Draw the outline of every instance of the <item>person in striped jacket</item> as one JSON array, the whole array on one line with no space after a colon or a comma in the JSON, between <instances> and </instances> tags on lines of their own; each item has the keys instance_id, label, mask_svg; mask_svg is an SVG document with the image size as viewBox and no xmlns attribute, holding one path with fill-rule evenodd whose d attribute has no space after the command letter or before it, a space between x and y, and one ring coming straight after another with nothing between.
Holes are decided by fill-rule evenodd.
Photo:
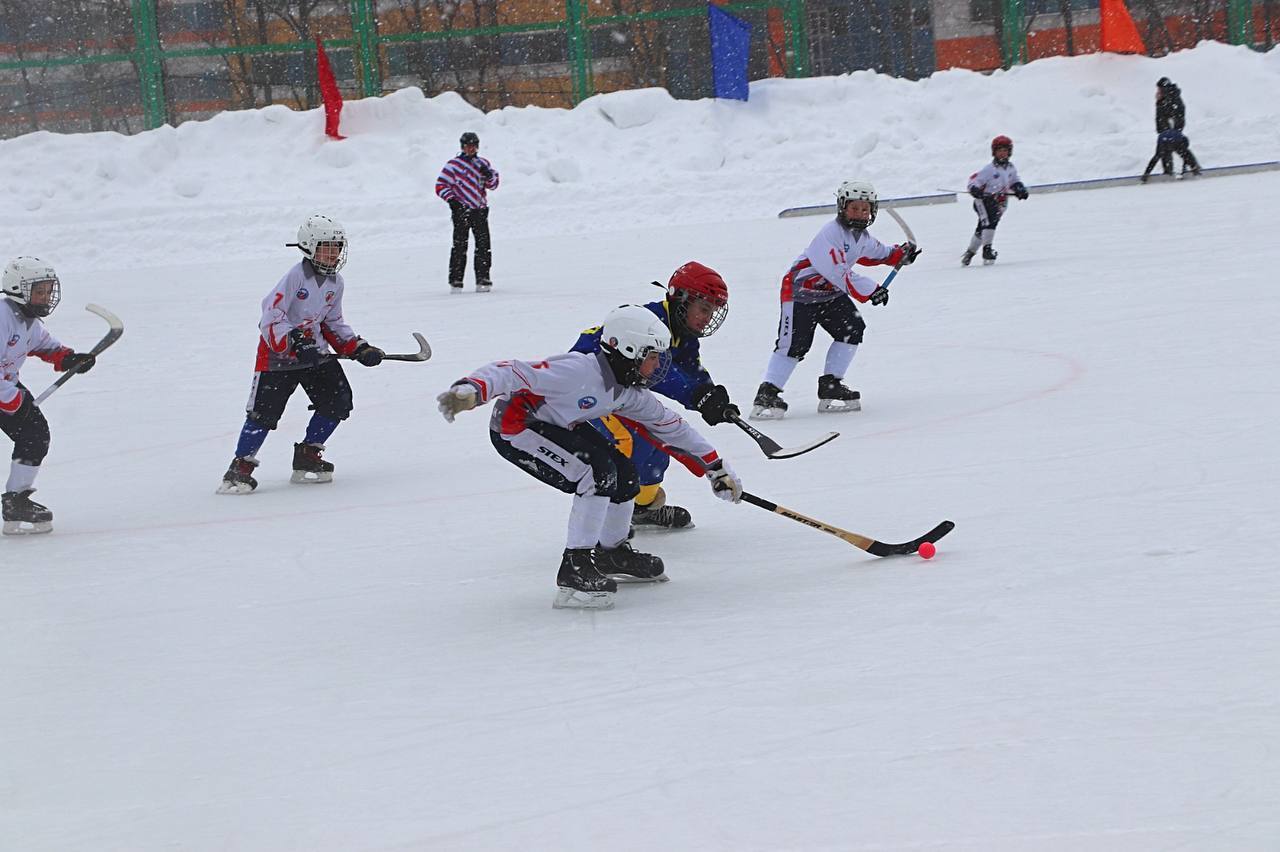
<instances>
[{"instance_id":1,"label":"person in striped jacket","mask_svg":"<svg viewBox=\"0 0 1280 852\"><path fill-rule=\"evenodd\" d=\"M435 193L450 206L453 225L453 241L449 265L449 283L452 293L462 293L470 231L475 233L474 266L477 292L488 292L492 286L490 275L491 255L488 213L487 191L496 189L499 184L499 174L488 160L478 155L479 139L475 132L465 132L460 138L461 152L445 164L436 182Z\"/></svg>"}]
</instances>

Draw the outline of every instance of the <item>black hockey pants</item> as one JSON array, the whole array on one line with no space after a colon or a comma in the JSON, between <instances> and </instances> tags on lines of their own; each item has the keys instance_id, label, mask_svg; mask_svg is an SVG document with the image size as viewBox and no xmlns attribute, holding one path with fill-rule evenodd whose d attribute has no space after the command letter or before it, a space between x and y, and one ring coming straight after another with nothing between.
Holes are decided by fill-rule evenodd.
<instances>
[{"instance_id":1,"label":"black hockey pants","mask_svg":"<svg viewBox=\"0 0 1280 852\"><path fill-rule=\"evenodd\" d=\"M635 498L640 488L636 470L630 459L620 453L611 441L587 423L579 424L572 430L539 421L529 420L526 427L544 438L548 445L540 448L553 459L556 455L571 454L591 468L596 495L608 497L615 504L625 503ZM537 479L565 493L577 494L579 486L578 482L570 479L546 460L516 447L505 441L497 431L490 430L491 443L502 457Z\"/></svg>"},{"instance_id":2,"label":"black hockey pants","mask_svg":"<svg viewBox=\"0 0 1280 852\"><path fill-rule=\"evenodd\" d=\"M490 238L488 220L489 208L469 209L459 203L450 204L452 214L453 230L453 240L449 268L449 284L454 285L461 285L464 277L470 231L475 233L474 269L477 283L490 282L491 257Z\"/></svg>"},{"instance_id":3,"label":"black hockey pants","mask_svg":"<svg viewBox=\"0 0 1280 852\"><path fill-rule=\"evenodd\" d=\"M0 413L0 429L15 443L11 458L29 466L39 466L47 455L50 445L50 430L44 415L34 403L34 396L20 383L18 387L23 394L23 402L17 411L12 414Z\"/></svg>"},{"instance_id":4,"label":"black hockey pants","mask_svg":"<svg viewBox=\"0 0 1280 852\"><path fill-rule=\"evenodd\" d=\"M329 358L315 366L299 369L256 372L247 410L248 418L267 429L275 429L292 394L300 385L312 402L311 409L335 421L341 421L348 418L353 408L352 390L337 359Z\"/></svg>"}]
</instances>

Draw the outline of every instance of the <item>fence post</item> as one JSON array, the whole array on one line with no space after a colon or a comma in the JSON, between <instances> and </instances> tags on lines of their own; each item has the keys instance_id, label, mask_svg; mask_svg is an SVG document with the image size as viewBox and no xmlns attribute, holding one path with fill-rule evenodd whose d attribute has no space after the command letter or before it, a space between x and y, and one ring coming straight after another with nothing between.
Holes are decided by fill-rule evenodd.
<instances>
[{"instance_id":1,"label":"fence post","mask_svg":"<svg viewBox=\"0 0 1280 852\"><path fill-rule=\"evenodd\" d=\"M1231 44L1251 46L1254 41L1251 0L1228 0L1226 9L1228 42Z\"/></svg>"},{"instance_id":2,"label":"fence post","mask_svg":"<svg viewBox=\"0 0 1280 852\"><path fill-rule=\"evenodd\" d=\"M790 77L801 78L810 76L810 57L806 15L803 0L789 0L786 9L789 20L788 31L788 48L792 56Z\"/></svg>"},{"instance_id":3,"label":"fence post","mask_svg":"<svg viewBox=\"0 0 1280 852\"><path fill-rule=\"evenodd\" d=\"M361 79L362 95L366 97L377 97L381 95L382 85L376 31L370 0L351 0L352 27L356 43L355 54Z\"/></svg>"},{"instance_id":4,"label":"fence post","mask_svg":"<svg viewBox=\"0 0 1280 852\"><path fill-rule=\"evenodd\" d=\"M132 8L135 42L134 56L138 71L145 125L146 129L156 129L167 121L163 85L163 65L156 26L154 0L133 0Z\"/></svg>"},{"instance_id":5,"label":"fence post","mask_svg":"<svg viewBox=\"0 0 1280 852\"><path fill-rule=\"evenodd\" d=\"M996 0L1001 3L1002 13L1002 27L1000 37L1002 64L1005 69L1026 61L1026 34L1024 28L1024 9L1023 0Z\"/></svg>"},{"instance_id":6,"label":"fence post","mask_svg":"<svg viewBox=\"0 0 1280 852\"><path fill-rule=\"evenodd\" d=\"M590 68L590 59L589 28L585 26L583 6L581 0L566 0L565 4L568 29L567 33L572 83L572 98L575 106L594 94Z\"/></svg>"}]
</instances>

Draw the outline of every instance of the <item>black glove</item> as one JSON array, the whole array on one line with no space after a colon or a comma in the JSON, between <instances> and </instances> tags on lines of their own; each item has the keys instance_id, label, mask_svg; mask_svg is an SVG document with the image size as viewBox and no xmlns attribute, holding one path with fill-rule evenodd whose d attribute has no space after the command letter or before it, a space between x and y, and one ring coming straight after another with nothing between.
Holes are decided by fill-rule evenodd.
<instances>
[{"instance_id":1,"label":"black glove","mask_svg":"<svg viewBox=\"0 0 1280 852\"><path fill-rule=\"evenodd\" d=\"M63 371L68 371L77 370L81 373L87 373L96 363L96 356L86 353L73 353L67 355L62 359L61 366Z\"/></svg>"},{"instance_id":2,"label":"black glove","mask_svg":"<svg viewBox=\"0 0 1280 852\"><path fill-rule=\"evenodd\" d=\"M911 241L896 246L903 251L903 256L900 265L904 266L912 264L922 251L922 250Z\"/></svg>"},{"instance_id":3,"label":"black glove","mask_svg":"<svg viewBox=\"0 0 1280 852\"><path fill-rule=\"evenodd\" d=\"M874 290L869 299L870 304L880 306L887 305L889 298L889 290L882 284Z\"/></svg>"},{"instance_id":4,"label":"black glove","mask_svg":"<svg viewBox=\"0 0 1280 852\"><path fill-rule=\"evenodd\" d=\"M447 201L452 213L456 215L461 213L465 213L466 209L462 203L456 199L447 199Z\"/></svg>"},{"instance_id":5,"label":"black glove","mask_svg":"<svg viewBox=\"0 0 1280 852\"><path fill-rule=\"evenodd\" d=\"M699 411L708 425L714 426L740 416L740 411L737 406L730 402L727 389L722 385L704 384L693 390L691 400L695 409Z\"/></svg>"},{"instance_id":6,"label":"black glove","mask_svg":"<svg viewBox=\"0 0 1280 852\"><path fill-rule=\"evenodd\" d=\"M317 348L316 342L301 329L295 328L289 332L288 337L294 354L300 362L313 366L319 363L321 355Z\"/></svg>"},{"instance_id":7,"label":"black glove","mask_svg":"<svg viewBox=\"0 0 1280 852\"><path fill-rule=\"evenodd\" d=\"M1025 200L1029 197L1029 193L1024 184L1019 182L1012 185L1011 189L1015 196L1020 200Z\"/></svg>"},{"instance_id":8,"label":"black glove","mask_svg":"<svg viewBox=\"0 0 1280 852\"><path fill-rule=\"evenodd\" d=\"M362 365L368 367L373 367L377 366L382 362L385 355L384 351L378 348L373 346L366 341L361 341L360 343L352 353L352 357Z\"/></svg>"},{"instance_id":9,"label":"black glove","mask_svg":"<svg viewBox=\"0 0 1280 852\"><path fill-rule=\"evenodd\" d=\"M480 162L482 163L477 163L477 167L486 183L487 182L492 179L492 170L487 164Z\"/></svg>"},{"instance_id":10,"label":"black glove","mask_svg":"<svg viewBox=\"0 0 1280 852\"><path fill-rule=\"evenodd\" d=\"M978 187L970 187L968 190L970 195L976 199L983 199L984 193L982 189Z\"/></svg>"}]
</instances>

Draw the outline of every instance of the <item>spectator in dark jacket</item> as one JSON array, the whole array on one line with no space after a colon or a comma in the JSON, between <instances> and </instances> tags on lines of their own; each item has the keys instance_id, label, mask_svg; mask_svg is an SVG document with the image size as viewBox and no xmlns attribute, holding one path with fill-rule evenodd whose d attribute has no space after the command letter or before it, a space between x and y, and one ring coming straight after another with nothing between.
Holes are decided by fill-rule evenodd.
<instances>
[{"instance_id":1,"label":"spectator in dark jacket","mask_svg":"<svg viewBox=\"0 0 1280 852\"><path fill-rule=\"evenodd\" d=\"M1162 77L1156 84L1156 111L1155 122L1157 135L1157 147L1141 178L1143 184L1147 181L1157 162L1161 163L1164 175L1174 175L1172 154L1177 152L1183 161L1182 173L1191 170L1195 175L1200 175L1200 167L1189 147L1189 140L1184 133L1186 111L1179 87L1167 77Z\"/></svg>"}]
</instances>

